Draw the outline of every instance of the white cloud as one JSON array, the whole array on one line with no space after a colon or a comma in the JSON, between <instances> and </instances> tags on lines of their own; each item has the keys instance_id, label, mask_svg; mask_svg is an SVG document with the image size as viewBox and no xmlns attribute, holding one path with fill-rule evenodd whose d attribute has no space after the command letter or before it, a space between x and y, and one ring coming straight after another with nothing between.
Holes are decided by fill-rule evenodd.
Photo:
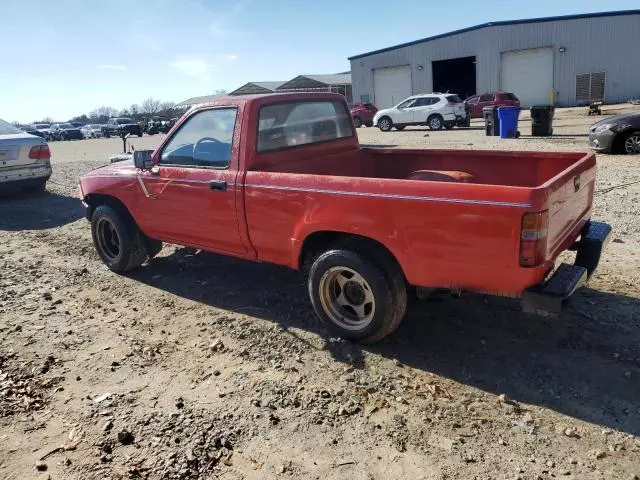
<instances>
[{"instance_id":1,"label":"white cloud","mask_svg":"<svg viewBox=\"0 0 640 480\"><path fill-rule=\"evenodd\" d=\"M185 58L168 63L171 67L176 69L182 73L182 74L196 78L200 80L206 81L210 80L213 66L200 58L195 57L193 58Z\"/></svg>"},{"instance_id":2,"label":"white cloud","mask_svg":"<svg viewBox=\"0 0 640 480\"><path fill-rule=\"evenodd\" d=\"M99 69L112 70L124 71L128 69L128 67L124 65L114 64L102 64L97 66Z\"/></svg>"},{"instance_id":3,"label":"white cloud","mask_svg":"<svg viewBox=\"0 0 640 480\"><path fill-rule=\"evenodd\" d=\"M225 58L232 61L237 59L238 57L238 55L236 54L227 54Z\"/></svg>"}]
</instances>

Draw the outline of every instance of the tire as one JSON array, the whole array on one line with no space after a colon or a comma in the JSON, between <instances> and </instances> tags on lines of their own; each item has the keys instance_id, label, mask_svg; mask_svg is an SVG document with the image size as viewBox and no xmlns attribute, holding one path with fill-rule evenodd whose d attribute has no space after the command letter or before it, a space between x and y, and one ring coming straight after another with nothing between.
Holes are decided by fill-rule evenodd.
<instances>
[{"instance_id":1,"label":"tire","mask_svg":"<svg viewBox=\"0 0 640 480\"><path fill-rule=\"evenodd\" d=\"M362 120L358 117L354 117L353 120L354 125L356 128L360 128L363 124Z\"/></svg>"},{"instance_id":2,"label":"tire","mask_svg":"<svg viewBox=\"0 0 640 480\"><path fill-rule=\"evenodd\" d=\"M390 118L385 116L378 120L378 127L381 131L386 132L390 131L393 127L393 122Z\"/></svg>"},{"instance_id":3,"label":"tire","mask_svg":"<svg viewBox=\"0 0 640 480\"><path fill-rule=\"evenodd\" d=\"M371 343L382 339L397 327L404 315L406 307L406 289L403 296L394 299L399 279L393 272L385 272L384 268L372 261L366 256L347 249L336 249L325 252L314 261L309 274L308 285L310 298L316 315L334 332L341 337L362 343Z\"/></svg>"},{"instance_id":4,"label":"tire","mask_svg":"<svg viewBox=\"0 0 640 480\"><path fill-rule=\"evenodd\" d=\"M436 114L429 117L427 121L427 126L428 126L430 130L441 130L443 127L444 122L443 119L441 115Z\"/></svg>"},{"instance_id":5,"label":"tire","mask_svg":"<svg viewBox=\"0 0 640 480\"><path fill-rule=\"evenodd\" d=\"M407 126L405 125L395 125L395 129L399 131L405 130L403 129Z\"/></svg>"},{"instance_id":6,"label":"tire","mask_svg":"<svg viewBox=\"0 0 640 480\"><path fill-rule=\"evenodd\" d=\"M627 135L622 143L622 148L624 153L629 154L640 154L640 131L634 131Z\"/></svg>"},{"instance_id":7,"label":"tire","mask_svg":"<svg viewBox=\"0 0 640 480\"><path fill-rule=\"evenodd\" d=\"M443 127L447 130L449 130L453 129L454 126L451 124L447 124Z\"/></svg>"},{"instance_id":8,"label":"tire","mask_svg":"<svg viewBox=\"0 0 640 480\"><path fill-rule=\"evenodd\" d=\"M364 123L366 127L371 127L373 126L373 122L371 121L366 122Z\"/></svg>"},{"instance_id":9,"label":"tire","mask_svg":"<svg viewBox=\"0 0 640 480\"><path fill-rule=\"evenodd\" d=\"M145 236L144 238L144 242L147 253L149 259L153 258L161 251L163 247L163 243L161 241L149 238Z\"/></svg>"},{"instance_id":10,"label":"tire","mask_svg":"<svg viewBox=\"0 0 640 480\"><path fill-rule=\"evenodd\" d=\"M107 131L105 131L104 136L106 138L110 138L110 133Z\"/></svg>"},{"instance_id":11,"label":"tire","mask_svg":"<svg viewBox=\"0 0 640 480\"><path fill-rule=\"evenodd\" d=\"M146 260L148 255L144 242L144 238L137 226L127 216L107 205L101 205L94 210L91 220L91 229L94 245L101 259L109 269L115 272L125 272L138 267Z\"/></svg>"},{"instance_id":12,"label":"tire","mask_svg":"<svg viewBox=\"0 0 640 480\"><path fill-rule=\"evenodd\" d=\"M137 135L139 138L143 136L143 133L141 132L140 131Z\"/></svg>"}]
</instances>

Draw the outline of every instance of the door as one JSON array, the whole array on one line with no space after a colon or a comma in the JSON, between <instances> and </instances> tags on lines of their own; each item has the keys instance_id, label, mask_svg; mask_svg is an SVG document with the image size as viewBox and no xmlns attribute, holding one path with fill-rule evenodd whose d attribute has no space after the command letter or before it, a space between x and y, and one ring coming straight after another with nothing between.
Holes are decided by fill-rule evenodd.
<instances>
[{"instance_id":1,"label":"door","mask_svg":"<svg viewBox=\"0 0 640 480\"><path fill-rule=\"evenodd\" d=\"M398 125L407 124L411 123L413 118L413 111L418 99L407 99L399 104L393 113L392 116L393 123Z\"/></svg>"},{"instance_id":2,"label":"door","mask_svg":"<svg viewBox=\"0 0 640 480\"><path fill-rule=\"evenodd\" d=\"M152 237L178 244L202 247L211 250L240 254L245 253L246 249L241 239L236 212L236 180L238 165L237 151L238 147L238 132L234 133L238 112L235 107L206 109L196 112L173 134L158 154L156 166L150 171L142 172L139 177L140 187L144 196L137 216L142 230Z\"/></svg>"},{"instance_id":3,"label":"door","mask_svg":"<svg viewBox=\"0 0 640 480\"><path fill-rule=\"evenodd\" d=\"M549 104L552 98L553 84L553 50L549 48L539 48L535 49L501 52L501 90L515 94L519 98L522 107L527 108L537 104Z\"/></svg>"},{"instance_id":4,"label":"door","mask_svg":"<svg viewBox=\"0 0 640 480\"><path fill-rule=\"evenodd\" d=\"M426 123L429 113L433 110L434 106L440 100L436 97L421 97L416 99L416 103L412 109L412 116L411 123L418 123L422 124Z\"/></svg>"},{"instance_id":5,"label":"door","mask_svg":"<svg viewBox=\"0 0 640 480\"><path fill-rule=\"evenodd\" d=\"M479 98L477 106L477 107L481 113L485 107L490 107L494 106L495 102L495 95L493 94L482 94Z\"/></svg>"},{"instance_id":6,"label":"door","mask_svg":"<svg viewBox=\"0 0 640 480\"><path fill-rule=\"evenodd\" d=\"M412 94L411 77L411 71L409 65L404 66L374 69L373 72L374 98L374 103L378 109L393 107Z\"/></svg>"}]
</instances>

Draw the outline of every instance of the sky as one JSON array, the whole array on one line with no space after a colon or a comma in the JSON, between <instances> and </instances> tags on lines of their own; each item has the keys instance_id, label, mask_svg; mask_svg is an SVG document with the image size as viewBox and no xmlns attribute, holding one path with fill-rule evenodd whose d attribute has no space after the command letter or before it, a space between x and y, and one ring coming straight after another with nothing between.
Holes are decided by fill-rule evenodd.
<instances>
[{"instance_id":1,"label":"sky","mask_svg":"<svg viewBox=\"0 0 640 480\"><path fill-rule=\"evenodd\" d=\"M639 8L636 0L544 0L526 1L504 0L402 0L224 0L0 0L0 118L9 121L31 122L48 116L61 122L104 105L121 109L150 97L165 101L179 102L189 97L211 94L219 89L232 90L250 81L284 81L301 74L323 74L349 71L348 57L385 47L487 22Z\"/></svg>"}]
</instances>

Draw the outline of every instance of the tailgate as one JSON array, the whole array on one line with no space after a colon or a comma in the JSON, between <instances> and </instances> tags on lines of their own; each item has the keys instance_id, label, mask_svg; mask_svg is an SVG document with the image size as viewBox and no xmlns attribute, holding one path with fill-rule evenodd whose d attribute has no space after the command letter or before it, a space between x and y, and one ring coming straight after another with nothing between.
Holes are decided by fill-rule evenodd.
<instances>
[{"instance_id":1,"label":"tailgate","mask_svg":"<svg viewBox=\"0 0 640 480\"><path fill-rule=\"evenodd\" d=\"M586 164L584 160L572 166L569 170L564 172L557 178L550 181L548 202L549 216L547 252L547 258L553 258L573 244L586 222L590 217L594 191L596 170L595 161Z\"/></svg>"},{"instance_id":2,"label":"tailgate","mask_svg":"<svg viewBox=\"0 0 640 480\"><path fill-rule=\"evenodd\" d=\"M27 165L35 163L35 160L29 158L29 152L32 147L44 143L40 137L29 135L2 135L0 138L0 168L8 168Z\"/></svg>"}]
</instances>

